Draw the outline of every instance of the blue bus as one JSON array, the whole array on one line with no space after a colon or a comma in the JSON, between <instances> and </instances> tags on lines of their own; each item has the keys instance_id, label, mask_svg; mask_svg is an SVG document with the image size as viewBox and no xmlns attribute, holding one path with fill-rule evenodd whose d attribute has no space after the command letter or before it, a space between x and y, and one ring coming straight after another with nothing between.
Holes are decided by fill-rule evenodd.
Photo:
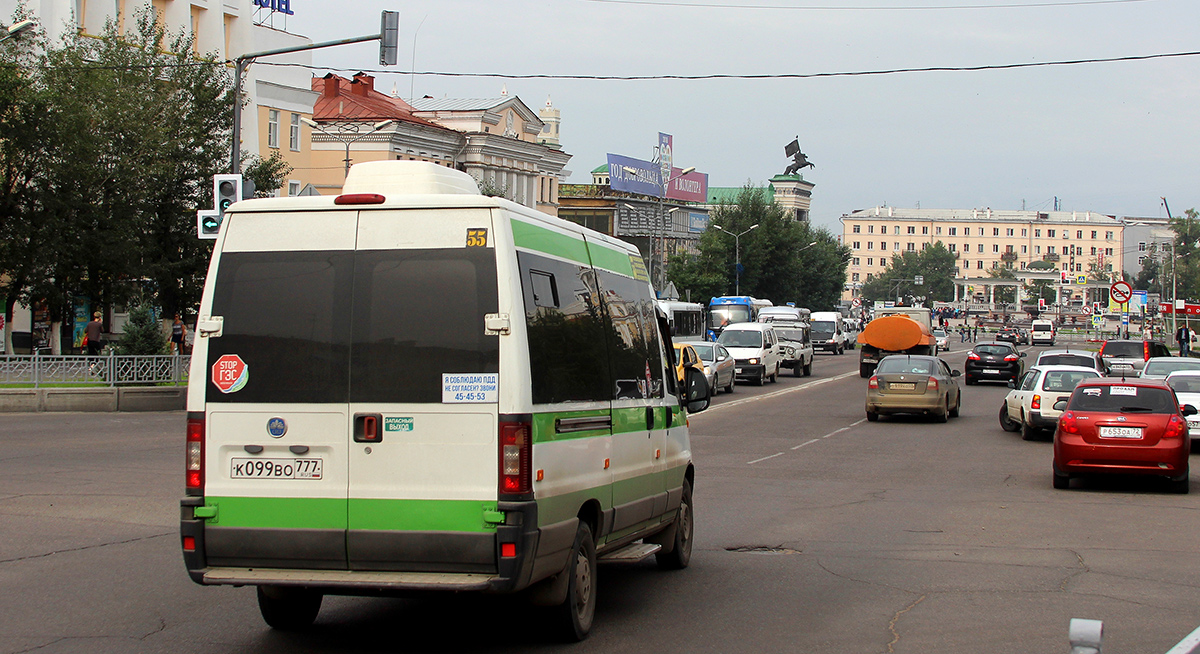
<instances>
[{"instance_id":1,"label":"blue bus","mask_svg":"<svg viewBox=\"0 0 1200 654\"><path fill-rule=\"evenodd\" d=\"M723 296L711 298L709 309L709 325L710 335L714 340L727 325L744 322L757 322L759 311L763 308L772 306L771 301L758 299L748 296Z\"/></svg>"}]
</instances>

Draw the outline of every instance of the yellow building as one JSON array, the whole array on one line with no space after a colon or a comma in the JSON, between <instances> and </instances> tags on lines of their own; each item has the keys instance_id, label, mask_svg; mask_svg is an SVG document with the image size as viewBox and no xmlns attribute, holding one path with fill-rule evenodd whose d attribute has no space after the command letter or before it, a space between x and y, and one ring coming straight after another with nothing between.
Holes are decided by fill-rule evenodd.
<instances>
[{"instance_id":1,"label":"yellow building","mask_svg":"<svg viewBox=\"0 0 1200 654\"><path fill-rule=\"evenodd\" d=\"M940 241L954 254L958 262L959 278L987 278L991 270L1007 267L1023 270L1035 261L1051 262L1058 270L1080 274L1101 272L1114 274L1119 279L1122 273L1123 223L1112 216L1091 212L1055 211L998 211L990 209L909 209L881 206L842 215L843 230L842 243L852 249L844 299L853 298L859 286L885 271L893 255L920 250Z\"/></svg>"}]
</instances>

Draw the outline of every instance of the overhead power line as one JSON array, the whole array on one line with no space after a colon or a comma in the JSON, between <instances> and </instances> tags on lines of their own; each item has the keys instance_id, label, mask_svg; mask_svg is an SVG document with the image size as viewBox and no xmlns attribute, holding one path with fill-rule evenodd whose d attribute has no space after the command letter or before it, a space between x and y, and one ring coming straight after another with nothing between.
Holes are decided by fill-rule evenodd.
<instances>
[{"instance_id":1,"label":"overhead power line","mask_svg":"<svg viewBox=\"0 0 1200 654\"><path fill-rule=\"evenodd\" d=\"M809 11L916 11L1039 8L1122 4L1152 2L1156 0L1102 0L1056 1L994 4L948 5L873 6L828 6L777 5L710 3L663 0L581 0L587 2L603 4L648 6L655 7L677 7L719 9L788 10Z\"/></svg>"},{"instance_id":2,"label":"overhead power line","mask_svg":"<svg viewBox=\"0 0 1200 654\"><path fill-rule=\"evenodd\" d=\"M497 73L481 72L412 71L339 68L290 63L258 62L262 66L294 67L331 72L347 72L351 70L376 74L416 75L438 77L475 77L479 78L613 81L694 80L736 79L745 80L798 79L887 75L905 73L946 72L967 72L1123 62L1199 56L1200 51L1181 52L1101 58L1094 58L970 66L940 66L851 71L804 73L726 74L720 73L689 75L605 75Z\"/></svg>"}]
</instances>

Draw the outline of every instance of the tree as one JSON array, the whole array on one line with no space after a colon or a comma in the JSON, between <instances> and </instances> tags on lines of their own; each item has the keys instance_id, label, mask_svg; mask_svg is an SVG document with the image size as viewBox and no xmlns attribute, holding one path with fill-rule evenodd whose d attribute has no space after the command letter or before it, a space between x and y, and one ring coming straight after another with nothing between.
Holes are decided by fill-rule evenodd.
<instances>
[{"instance_id":1,"label":"tree","mask_svg":"<svg viewBox=\"0 0 1200 654\"><path fill-rule=\"evenodd\" d=\"M924 296L930 301L951 301L954 297L954 279L957 273L957 259L954 253L950 252L940 240L921 250L894 254L886 270L864 284L861 291L863 298L868 301L894 299L897 293L909 296ZM919 275L923 277L923 284L919 287L909 280L915 279Z\"/></svg>"},{"instance_id":2,"label":"tree","mask_svg":"<svg viewBox=\"0 0 1200 654\"><path fill-rule=\"evenodd\" d=\"M1040 279L1036 280L1031 280L1025 284L1024 289L1026 297L1033 298L1044 298L1048 304L1053 302L1056 296L1056 291L1055 289L1058 284L1057 280ZM1030 263L1027 267L1028 270L1053 272L1057 270L1056 266L1051 262L1041 260Z\"/></svg>"},{"instance_id":3,"label":"tree","mask_svg":"<svg viewBox=\"0 0 1200 654\"><path fill-rule=\"evenodd\" d=\"M129 320L125 326L124 331L116 346L118 354L125 355L155 355L167 353L167 340L159 323L155 318L152 308L144 304L131 310Z\"/></svg>"},{"instance_id":4,"label":"tree","mask_svg":"<svg viewBox=\"0 0 1200 654\"><path fill-rule=\"evenodd\" d=\"M710 219L710 227L700 238L699 253L694 255L683 254L672 257L668 264L668 278L681 290L691 290L693 298L703 301L715 296L733 294L738 285L736 242L740 244L740 259L744 269L740 276L740 290L742 294L771 300L776 303L793 302L818 311L834 307L842 290L849 253L828 230L792 220L779 206L767 200L765 189L747 184L733 203L717 205ZM730 234L743 234L738 241ZM716 224L726 231L714 229Z\"/></svg>"},{"instance_id":5,"label":"tree","mask_svg":"<svg viewBox=\"0 0 1200 654\"><path fill-rule=\"evenodd\" d=\"M1200 216L1195 209L1188 209L1183 216L1174 218L1170 222L1171 229L1175 232L1172 270L1168 271L1174 278L1176 296L1180 299L1193 299L1200 298L1200 258L1197 254L1200 249L1200 221L1197 220Z\"/></svg>"},{"instance_id":6,"label":"tree","mask_svg":"<svg viewBox=\"0 0 1200 654\"><path fill-rule=\"evenodd\" d=\"M230 76L215 55L205 60L193 53L191 36L165 33L149 6L136 13L133 28L121 33L111 21L99 38L70 33L59 47L48 47L35 66L28 68L45 108L44 124L38 133L47 153L40 162L36 187L24 201L23 228L31 234L48 233L54 237L33 239L36 250L26 253L22 263L29 268L22 299L48 301L55 322L68 318L78 297L87 297L94 306L124 302L147 290L167 315L197 305L212 244L195 238L195 210L211 201L211 175L220 171L227 155L231 124L232 88Z\"/></svg>"},{"instance_id":7,"label":"tree","mask_svg":"<svg viewBox=\"0 0 1200 654\"><path fill-rule=\"evenodd\" d=\"M268 197L282 187L287 177L294 169L282 156L278 150L273 150L270 155L265 159L258 155L246 152L243 153L243 177L254 184L254 196L259 198Z\"/></svg>"},{"instance_id":8,"label":"tree","mask_svg":"<svg viewBox=\"0 0 1200 654\"><path fill-rule=\"evenodd\" d=\"M996 302L1003 303L1012 303L1016 302L1016 286L996 286L993 295ZM994 279L1016 281L1015 274L1012 269L1006 266L988 270L988 277Z\"/></svg>"}]
</instances>

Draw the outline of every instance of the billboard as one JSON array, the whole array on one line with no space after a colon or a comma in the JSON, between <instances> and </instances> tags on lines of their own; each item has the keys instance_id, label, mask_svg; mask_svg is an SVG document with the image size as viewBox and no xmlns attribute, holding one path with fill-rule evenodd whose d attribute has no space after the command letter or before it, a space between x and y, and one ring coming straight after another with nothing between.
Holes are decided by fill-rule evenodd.
<instances>
[{"instance_id":1,"label":"billboard","mask_svg":"<svg viewBox=\"0 0 1200 654\"><path fill-rule=\"evenodd\" d=\"M701 233L707 230L709 215L704 213L688 212L689 226L688 231L692 233Z\"/></svg>"},{"instance_id":2,"label":"billboard","mask_svg":"<svg viewBox=\"0 0 1200 654\"><path fill-rule=\"evenodd\" d=\"M608 162L610 186L613 190L635 193L661 198L662 192L661 172L658 163L645 161L609 153L607 157Z\"/></svg>"},{"instance_id":3,"label":"billboard","mask_svg":"<svg viewBox=\"0 0 1200 654\"><path fill-rule=\"evenodd\" d=\"M673 142L672 135L659 132L659 144L658 148L660 168L660 179L667 180L675 173L672 166Z\"/></svg>"},{"instance_id":4,"label":"billboard","mask_svg":"<svg viewBox=\"0 0 1200 654\"><path fill-rule=\"evenodd\" d=\"M673 168L666 194L666 198L684 201L700 203L707 203L707 190L708 174L694 171L682 176L678 175L683 169Z\"/></svg>"}]
</instances>

